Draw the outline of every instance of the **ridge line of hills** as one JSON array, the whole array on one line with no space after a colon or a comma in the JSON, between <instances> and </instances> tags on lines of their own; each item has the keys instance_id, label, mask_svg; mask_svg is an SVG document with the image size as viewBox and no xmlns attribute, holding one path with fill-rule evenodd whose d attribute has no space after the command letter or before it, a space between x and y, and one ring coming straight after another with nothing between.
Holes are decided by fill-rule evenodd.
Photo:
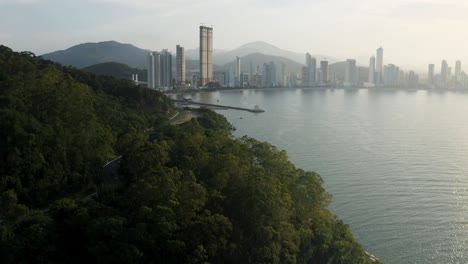
<instances>
[{"instance_id":1,"label":"ridge line of hills","mask_svg":"<svg viewBox=\"0 0 468 264\"><path fill-rule=\"evenodd\" d=\"M71 47L67 49L41 55L45 59L51 60L60 64L73 66L97 74L109 75L120 78L129 79L132 73L138 73L141 80L146 80L146 60L147 55L150 50L142 49L130 44L124 44L114 41L106 41L95 43L84 43ZM219 50L214 50L214 71L219 71L233 69L235 68L235 56L241 57L241 69L244 73L249 71L249 65L251 61L255 69L258 64L261 67L263 63L273 61L278 65L285 64L289 72L301 73L301 68L304 66L305 54L302 54L284 50L262 41L257 41L243 45L231 51ZM197 49L186 50L186 71L188 75L198 72L199 66ZM334 59L330 59L330 73L335 75L338 78L344 78L344 74L345 62ZM366 67L360 67L361 79L366 78L368 70ZM326 56L316 55L317 62ZM117 64L123 64L127 66L121 65L117 67ZM172 59L175 61L175 54Z\"/></svg>"}]
</instances>

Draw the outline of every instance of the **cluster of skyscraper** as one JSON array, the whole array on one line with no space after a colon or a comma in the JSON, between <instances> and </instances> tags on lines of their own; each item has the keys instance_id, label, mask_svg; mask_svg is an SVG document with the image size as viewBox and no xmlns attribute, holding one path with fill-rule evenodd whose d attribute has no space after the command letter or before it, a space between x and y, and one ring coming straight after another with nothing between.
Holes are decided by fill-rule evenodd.
<instances>
[{"instance_id":1,"label":"cluster of skyscraper","mask_svg":"<svg viewBox=\"0 0 468 264\"><path fill-rule=\"evenodd\" d=\"M377 57L373 56L369 59L369 68L367 82L363 82L363 87L398 87L417 88L419 79L418 75L413 71L406 73L397 66L393 64L384 65L383 60L383 48L381 47L376 50Z\"/></svg>"},{"instance_id":2,"label":"cluster of skyscraper","mask_svg":"<svg viewBox=\"0 0 468 264\"><path fill-rule=\"evenodd\" d=\"M179 45L176 46L175 75L175 79L173 78L172 55L166 48L160 52L151 52L148 54L147 75L147 88L167 88L176 86L183 87L186 85L186 70L185 49ZM213 80L213 31L211 27L200 26L200 79L194 75L191 82L196 84L199 82L203 87ZM132 76L132 80L135 80L135 76Z\"/></svg>"},{"instance_id":3,"label":"cluster of skyscraper","mask_svg":"<svg viewBox=\"0 0 468 264\"><path fill-rule=\"evenodd\" d=\"M173 79L172 66L172 54L166 48L160 52L151 52L148 54L147 79L147 84L148 88L172 87L175 81L179 85L185 85L185 59L184 48L178 45L177 44L176 51L176 80Z\"/></svg>"},{"instance_id":4,"label":"cluster of skyscraper","mask_svg":"<svg viewBox=\"0 0 468 264\"><path fill-rule=\"evenodd\" d=\"M215 73L216 84L222 87L241 87L239 88L248 87L292 87L291 83L292 75L287 72L287 68L285 64L282 64L280 69L275 62L262 63L263 66L257 65L255 69L252 61L249 62L248 67L248 72L243 72L241 63L242 61L240 57L236 57L234 69L232 67L225 71L220 71Z\"/></svg>"},{"instance_id":5,"label":"cluster of skyscraper","mask_svg":"<svg viewBox=\"0 0 468 264\"><path fill-rule=\"evenodd\" d=\"M168 87L172 86L173 81L172 78L172 55L166 48L160 52L150 52L148 55L148 78L147 80L149 88Z\"/></svg>"},{"instance_id":6,"label":"cluster of skyscraper","mask_svg":"<svg viewBox=\"0 0 468 264\"><path fill-rule=\"evenodd\" d=\"M365 80L359 78L364 74L363 69L358 67L355 59L346 59L344 76L337 78L334 73L331 79L329 65L327 60L320 61L320 67L317 67L317 60L307 52L305 58L305 65L299 74L288 72L285 63L279 69L275 62L263 63L262 67L258 64L255 69L251 60L248 73L241 71L241 57L236 57L234 69L213 73L213 28L200 25L199 38L200 42L199 55L200 68L198 74L192 74L190 82L192 87L199 85L203 87L209 86L218 87L294 87L299 86L306 87L338 85L340 81L343 87L398 87L418 88L419 84L419 76L413 71L405 72L393 64L383 65L383 47L376 49L376 56L372 56L369 61L368 76ZM187 86L186 73L185 51L183 47L176 45L175 76L173 80L172 55L166 48L160 52L149 52L148 57L148 75L147 84L148 88L172 87L176 86L181 87ZM435 65L429 63L427 81L427 87L452 88L468 88L468 76L461 68L461 61L456 60L454 73L452 75L452 69L444 59L441 65L440 74L435 74ZM132 79L138 84L138 75L132 75Z\"/></svg>"},{"instance_id":7,"label":"cluster of skyscraper","mask_svg":"<svg viewBox=\"0 0 468 264\"><path fill-rule=\"evenodd\" d=\"M452 68L448 64L446 60L441 61L441 67L440 74L435 74L435 64L429 64L428 69L427 85L431 88L468 88L468 78L466 73L462 70L461 65L462 67L462 63L459 59L455 63L455 70L453 75L452 72Z\"/></svg>"},{"instance_id":8,"label":"cluster of skyscraper","mask_svg":"<svg viewBox=\"0 0 468 264\"><path fill-rule=\"evenodd\" d=\"M321 67L317 68L317 63L316 58L312 57L309 53L306 53L306 66L302 68L302 86L307 87L327 85L330 81L329 70L329 66L328 61L324 60L325 61L320 61L320 66Z\"/></svg>"}]
</instances>

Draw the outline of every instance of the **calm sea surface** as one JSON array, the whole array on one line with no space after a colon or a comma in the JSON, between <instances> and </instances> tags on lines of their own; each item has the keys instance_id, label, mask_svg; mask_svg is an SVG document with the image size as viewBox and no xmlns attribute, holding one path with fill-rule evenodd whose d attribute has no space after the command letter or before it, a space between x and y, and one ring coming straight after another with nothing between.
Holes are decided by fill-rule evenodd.
<instances>
[{"instance_id":1,"label":"calm sea surface","mask_svg":"<svg viewBox=\"0 0 468 264\"><path fill-rule=\"evenodd\" d=\"M294 164L298 167L320 173L325 183L325 187L333 196L331 210L352 227L353 232L366 249L387 263L468 263L468 92L422 91L316 89L275 89L215 92L184 95L198 101L253 108L256 104L267 112L259 114L233 110L220 110L237 129L235 136L247 135L262 141L267 141L286 151Z\"/></svg>"}]
</instances>

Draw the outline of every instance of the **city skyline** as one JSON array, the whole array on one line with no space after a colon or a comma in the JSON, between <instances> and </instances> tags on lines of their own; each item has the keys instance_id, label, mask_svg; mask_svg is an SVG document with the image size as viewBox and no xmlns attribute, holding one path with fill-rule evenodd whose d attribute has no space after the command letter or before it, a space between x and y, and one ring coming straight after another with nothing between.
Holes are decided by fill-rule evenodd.
<instances>
[{"instance_id":1,"label":"city skyline","mask_svg":"<svg viewBox=\"0 0 468 264\"><path fill-rule=\"evenodd\" d=\"M364 0L359 3L349 0L316 1L312 2L301 0L291 1L277 0L270 2L264 0L252 1L217 1L209 0L201 3L185 0L167 2L115 0L64 1L46 0L0 0L0 43L19 51L26 50L39 54L67 48L78 43L111 40L128 43L153 50L160 50L179 43L187 49L197 49L197 36L192 33L200 23L220 29L214 44L217 49L232 49L247 43L261 40L282 48L301 53L322 54L342 59L355 58L360 65L365 64L370 55L368 51L380 45L386 47L386 55L389 63L397 64L406 69L413 69L420 72L425 71L427 64L444 59L451 63L457 60L468 61L468 54L463 54L464 49L468 44L468 39L459 35L468 25L468 21L464 15L468 9L468 3L459 0L409 1L398 0L390 2L379 0ZM234 10L245 10L245 12L231 12ZM295 14L287 16L284 21L284 14ZM247 20L253 23L241 23Z\"/></svg>"},{"instance_id":2,"label":"city skyline","mask_svg":"<svg viewBox=\"0 0 468 264\"><path fill-rule=\"evenodd\" d=\"M305 66L303 66L300 79L302 87L326 86L359 87L403 87L415 89L422 84L429 88L467 88L467 75L462 69L462 62L457 59L452 75L452 68L444 59L441 63L440 74L435 74L433 62L428 65L428 70L423 83L420 83L420 75L413 70L402 70L397 64L384 64L383 48L381 45L376 51L377 59L373 54L369 61L367 76L360 80L360 72L355 59L346 59L344 78L336 78L335 73L329 74L329 60L320 60L320 68L316 68L316 58L309 53L305 53ZM253 81L253 66L251 60L249 66L249 73L241 71L241 57L236 56L234 72L231 66L228 72L222 71L213 72L213 29L205 26L200 26L199 36L200 46L199 53L201 58L199 71L200 82L192 83L196 88L197 84L203 87L207 85L218 85L222 87L282 87L292 86L298 80L292 81L289 77L298 73L288 72L285 64L281 64L280 73L274 62L263 63L262 82ZM161 53L150 52L148 58L148 80L147 84L148 88L168 87L174 84L180 87L185 86L185 49L177 44L176 49L176 61L175 80L172 79L171 53L165 48ZM138 82L136 76L132 74L132 80ZM162 61L167 61L166 57L170 59L168 63ZM157 67L161 67L160 72Z\"/></svg>"}]
</instances>

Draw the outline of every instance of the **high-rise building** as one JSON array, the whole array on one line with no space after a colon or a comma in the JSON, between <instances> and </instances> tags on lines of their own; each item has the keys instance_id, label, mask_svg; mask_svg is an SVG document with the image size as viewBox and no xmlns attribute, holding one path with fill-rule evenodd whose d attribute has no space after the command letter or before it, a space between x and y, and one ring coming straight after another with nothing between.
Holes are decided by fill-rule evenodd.
<instances>
[{"instance_id":1,"label":"high-rise building","mask_svg":"<svg viewBox=\"0 0 468 264\"><path fill-rule=\"evenodd\" d=\"M235 71L231 66L229 69L229 85L227 86L232 87L234 87L236 85L235 80Z\"/></svg>"},{"instance_id":2,"label":"high-rise building","mask_svg":"<svg viewBox=\"0 0 468 264\"><path fill-rule=\"evenodd\" d=\"M352 59L347 59L346 62L345 73L344 86L348 87L352 87L357 85L356 74L357 74L356 65L356 60Z\"/></svg>"},{"instance_id":3,"label":"high-rise building","mask_svg":"<svg viewBox=\"0 0 468 264\"><path fill-rule=\"evenodd\" d=\"M177 85L184 86L185 86L186 72L185 53L185 52L184 48L177 44L176 49L176 81Z\"/></svg>"},{"instance_id":4,"label":"high-rise building","mask_svg":"<svg viewBox=\"0 0 468 264\"><path fill-rule=\"evenodd\" d=\"M171 87L173 83L172 82L172 54L166 49L164 49L160 54L160 79L161 83L159 84L163 87Z\"/></svg>"},{"instance_id":5,"label":"high-rise building","mask_svg":"<svg viewBox=\"0 0 468 264\"><path fill-rule=\"evenodd\" d=\"M399 67L398 67L393 64L388 64L390 65L384 66L384 85L388 87L396 87L400 86L400 71Z\"/></svg>"},{"instance_id":6,"label":"high-rise building","mask_svg":"<svg viewBox=\"0 0 468 264\"><path fill-rule=\"evenodd\" d=\"M460 81L461 67L461 61L459 60L456 61L455 70L455 78L458 83Z\"/></svg>"},{"instance_id":7,"label":"high-rise building","mask_svg":"<svg viewBox=\"0 0 468 264\"><path fill-rule=\"evenodd\" d=\"M309 67L310 71L310 83L311 85L315 85L316 81L316 77L317 65L316 58L312 57Z\"/></svg>"},{"instance_id":8,"label":"high-rise building","mask_svg":"<svg viewBox=\"0 0 468 264\"><path fill-rule=\"evenodd\" d=\"M271 87L276 87L278 84L277 68L275 63L273 61L269 63L270 69L270 79Z\"/></svg>"},{"instance_id":9,"label":"high-rise building","mask_svg":"<svg viewBox=\"0 0 468 264\"><path fill-rule=\"evenodd\" d=\"M250 60L249 67L249 83L253 84L254 69L253 65L252 60Z\"/></svg>"},{"instance_id":10,"label":"high-rise building","mask_svg":"<svg viewBox=\"0 0 468 264\"><path fill-rule=\"evenodd\" d=\"M443 59L441 67L441 71L440 75L442 83L445 85L447 83L448 79L448 65L446 61L444 60Z\"/></svg>"},{"instance_id":11,"label":"high-rise building","mask_svg":"<svg viewBox=\"0 0 468 264\"><path fill-rule=\"evenodd\" d=\"M329 72L328 61L322 61L320 62L321 78L321 84L327 84L329 81Z\"/></svg>"},{"instance_id":12,"label":"high-rise building","mask_svg":"<svg viewBox=\"0 0 468 264\"><path fill-rule=\"evenodd\" d=\"M204 86L213 80L213 29L210 27L200 26L200 59L200 66L201 86Z\"/></svg>"},{"instance_id":13,"label":"high-rise building","mask_svg":"<svg viewBox=\"0 0 468 264\"><path fill-rule=\"evenodd\" d=\"M248 74L244 73L242 73L241 72L240 77L239 87L243 88L246 87L249 81Z\"/></svg>"},{"instance_id":14,"label":"high-rise building","mask_svg":"<svg viewBox=\"0 0 468 264\"><path fill-rule=\"evenodd\" d=\"M434 84L434 80L435 66L434 64L429 64L428 69L428 84L430 85Z\"/></svg>"},{"instance_id":15,"label":"high-rise building","mask_svg":"<svg viewBox=\"0 0 468 264\"><path fill-rule=\"evenodd\" d=\"M302 85L303 87L307 87L309 84L309 68L307 66L303 66L305 67L302 67L302 73L301 71L302 81Z\"/></svg>"},{"instance_id":16,"label":"high-rise building","mask_svg":"<svg viewBox=\"0 0 468 264\"><path fill-rule=\"evenodd\" d=\"M382 84L383 80L383 48L381 47L377 49L376 68L375 67L376 77L377 77L375 81L376 81L376 84Z\"/></svg>"},{"instance_id":17,"label":"high-rise building","mask_svg":"<svg viewBox=\"0 0 468 264\"><path fill-rule=\"evenodd\" d=\"M464 88L468 88L468 77L467 75L463 70L460 75L460 79L459 83L460 87Z\"/></svg>"},{"instance_id":18,"label":"high-rise building","mask_svg":"<svg viewBox=\"0 0 468 264\"><path fill-rule=\"evenodd\" d=\"M263 64L262 79L262 86L265 87L269 87L270 84L268 83L270 78L270 73L269 64L265 63Z\"/></svg>"},{"instance_id":19,"label":"high-rise building","mask_svg":"<svg viewBox=\"0 0 468 264\"><path fill-rule=\"evenodd\" d=\"M154 60L154 86L157 88L161 86L161 54L158 52L153 52Z\"/></svg>"},{"instance_id":20,"label":"high-rise building","mask_svg":"<svg viewBox=\"0 0 468 264\"><path fill-rule=\"evenodd\" d=\"M240 87L241 81L241 61L240 57L237 57L236 55L236 60L235 77L235 86Z\"/></svg>"},{"instance_id":21,"label":"high-rise building","mask_svg":"<svg viewBox=\"0 0 468 264\"><path fill-rule=\"evenodd\" d=\"M287 87L287 67L285 63L282 63L281 66L281 75L279 79L280 79L279 81L279 85L282 87Z\"/></svg>"},{"instance_id":22,"label":"high-rise building","mask_svg":"<svg viewBox=\"0 0 468 264\"><path fill-rule=\"evenodd\" d=\"M306 66L308 71L306 75L307 76L306 83L303 85L306 86L313 86L316 81L316 59L313 57L308 53L306 55Z\"/></svg>"},{"instance_id":23,"label":"high-rise building","mask_svg":"<svg viewBox=\"0 0 468 264\"><path fill-rule=\"evenodd\" d=\"M323 84L323 76L321 68L319 68L318 67L317 72L316 80L318 84Z\"/></svg>"},{"instance_id":24,"label":"high-rise building","mask_svg":"<svg viewBox=\"0 0 468 264\"><path fill-rule=\"evenodd\" d=\"M399 86L407 86L408 84L407 79L406 81L407 77L407 74L402 70L400 70L399 75Z\"/></svg>"},{"instance_id":25,"label":"high-rise building","mask_svg":"<svg viewBox=\"0 0 468 264\"><path fill-rule=\"evenodd\" d=\"M419 77L418 76L414 71L410 71L408 75L408 88L412 89L416 89L418 86Z\"/></svg>"},{"instance_id":26,"label":"high-rise building","mask_svg":"<svg viewBox=\"0 0 468 264\"><path fill-rule=\"evenodd\" d=\"M262 86L265 87L276 87L277 85L276 65L274 62L269 62L271 63L264 63L263 65L262 82Z\"/></svg>"},{"instance_id":27,"label":"high-rise building","mask_svg":"<svg viewBox=\"0 0 468 264\"><path fill-rule=\"evenodd\" d=\"M155 88L155 83L154 79L155 79L154 59L153 52L150 52L148 55L147 74L147 87L150 88Z\"/></svg>"},{"instance_id":28,"label":"high-rise building","mask_svg":"<svg viewBox=\"0 0 468 264\"><path fill-rule=\"evenodd\" d=\"M375 60L375 56L373 56L370 58L369 65L369 71L368 82L372 84L376 83L375 82L375 65L376 61Z\"/></svg>"}]
</instances>

